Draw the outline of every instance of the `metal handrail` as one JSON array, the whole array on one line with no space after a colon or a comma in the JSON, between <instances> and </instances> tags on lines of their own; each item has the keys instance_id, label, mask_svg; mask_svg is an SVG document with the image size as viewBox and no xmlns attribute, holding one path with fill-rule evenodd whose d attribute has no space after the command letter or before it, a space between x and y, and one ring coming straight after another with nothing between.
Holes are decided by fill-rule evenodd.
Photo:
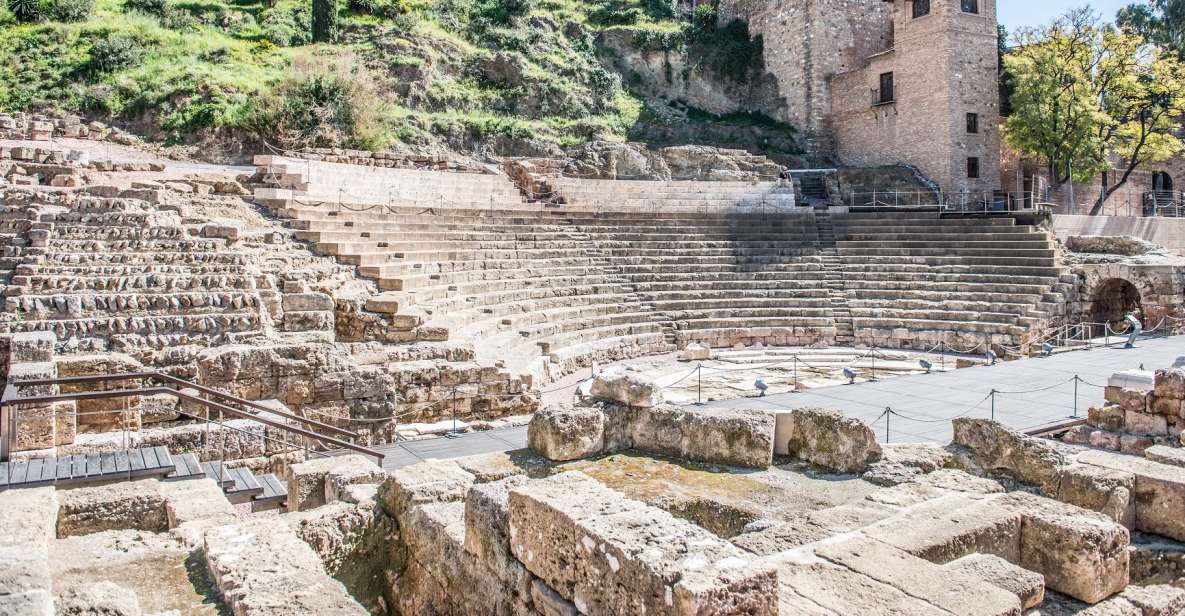
<instances>
[{"instance_id":1,"label":"metal handrail","mask_svg":"<svg viewBox=\"0 0 1185 616\"><path fill-rule=\"evenodd\" d=\"M15 430L10 427L16 423L10 408L18 405L35 404L50 404L57 402L165 394L206 407L208 412L212 410L253 421L329 445L376 458L381 465L385 454L356 444L299 427L292 426L223 404L186 393L173 387L161 386L141 388L52 394L37 396L21 396L17 394L17 387L41 385L56 385L86 382L103 382L113 380L127 380L137 378L156 378L160 373L141 373L137 374L103 375L86 377L68 377L9 382L0 398L0 428L4 433L0 441L0 460L8 460L16 437ZM315 425L329 425L257 405L251 405L264 411ZM233 399L234 397L211 389L215 395ZM164 380L175 380L181 383L189 383L181 379L170 377Z\"/></svg>"},{"instance_id":2,"label":"metal handrail","mask_svg":"<svg viewBox=\"0 0 1185 616\"><path fill-rule=\"evenodd\" d=\"M137 373L122 373L103 375L93 375L47 379L37 379L21 381L16 384L21 386L82 384L141 379L155 379L170 382L185 388L189 388L264 412L270 413L343 436L356 437L353 432L316 420L303 417L286 411L278 410L208 387L204 386L162 372L139 372Z\"/></svg>"}]
</instances>

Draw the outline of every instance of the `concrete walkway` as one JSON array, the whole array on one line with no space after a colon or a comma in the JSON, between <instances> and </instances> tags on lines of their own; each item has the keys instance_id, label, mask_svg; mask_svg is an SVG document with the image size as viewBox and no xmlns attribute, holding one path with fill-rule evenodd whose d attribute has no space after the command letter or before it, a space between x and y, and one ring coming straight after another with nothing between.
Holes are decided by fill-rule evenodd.
<instances>
[{"instance_id":1,"label":"concrete walkway","mask_svg":"<svg viewBox=\"0 0 1185 616\"><path fill-rule=\"evenodd\" d=\"M1102 387L1113 372L1139 367L1142 362L1148 370L1169 366L1178 356L1185 356L1185 336L1141 341L1136 349L1108 348L1063 353L1047 358L1032 358L946 372L895 377L885 380L827 387L800 393L712 402L698 408L710 413L714 409L743 408L774 410L814 407L838 410L871 424L882 442L886 440L884 410L890 406L897 414L889 419L888 442L949 442L952 436L950 419L961 416L984 417L992 416L991 391L995 388L995 419L1021 431L1061 421L1075 413L1084 417L1088 407L1102 403ZM386 455L383 468L390 470L429 459L445 459L524 448L527 443L526 426L470 433L451 438L438 438L384 445L376 448ZM1074 376L1079 376L1076 404Z\"/></svg>"},{"instance_id":2,"label":"concrete walkway","mask_svg":"<svg viewBox=\"0 0 1185 616\"><path fill-rule=\"evenodd\" d=\"M1185 336L1142 340L1135 349L1107 348L1063 353L1047 358L1032 358L946 372L895 377L887 380L827 387L795 394L791 393L707 403L703 409L744 408L783 410L806 407L833 409L872 424L881 442L886 441L884 410L889 406L898 414L889 418L888 442L949 442L952 435L950 420L960 416L992 417L992 390L999 392L995 396L995 418L1010 427L1025 430L1061 421L1073 415L1084 416L1087 408L1102 403L1102 387L1113 372L1140 367L1141 362L1149 370L1170 366L1177 357L1185 355ZM1080 377L1075 398L1075 375Z\"/></svg>"}]
</instances>

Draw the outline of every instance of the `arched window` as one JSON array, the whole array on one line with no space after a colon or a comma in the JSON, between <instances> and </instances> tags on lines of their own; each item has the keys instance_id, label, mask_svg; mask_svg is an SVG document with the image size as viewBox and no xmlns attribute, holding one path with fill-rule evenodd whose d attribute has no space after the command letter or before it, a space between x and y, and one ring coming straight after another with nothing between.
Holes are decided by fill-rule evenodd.
<instances>
[{"instance_id":1,"label":"arched window","mask_svg":"<svg viewBox=\"0 0 1185 616\"><path fill-rule=\"evenodd\" d=\"M1166 172L1159 171L1152 174L1152 191L1170 191L1174 190L1172 177Z\"/></svg>"}]
</instances>

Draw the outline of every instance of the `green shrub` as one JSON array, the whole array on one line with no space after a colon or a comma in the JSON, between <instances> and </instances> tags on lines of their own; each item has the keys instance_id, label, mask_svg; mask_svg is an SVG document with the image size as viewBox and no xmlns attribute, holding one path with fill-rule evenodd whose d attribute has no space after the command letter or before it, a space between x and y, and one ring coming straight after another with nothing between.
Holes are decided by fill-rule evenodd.
<instances>
[{"instance_id":1,"label":"green shrub","mask_svg":"<svg viewBox=\"0 0 1185 616\"><path fill-rule=\"evenodd\" d=\"M713 3L704 3L696 6L693 15L693 24L696 30L703 32L711 32L717 28L718 20L718 7Z\"/></svg>"},{"instance_id":2,"label":"green shrub","mask_svg":"<svg viewBox=\"0 0 1185 616\"><path fill-rule=\"evenodd\" d=\"M76 22L83 21L89 17L93 9L94 0L47 0L44 4L44 14L49 19L62 22Z\"/></svg>"},{"instance_id":3,"label":"green shrub","mask_svg":"<svg viewBox=\"0 0 1185 616\"><path fill-rule=\"evenodd\" d=\"M125 0L124 5L125 11L135 11L150 15L160 16L164 14L168 4L168 0Z\"/></svg>"},{"instance_id":4,"label":"green shrub","mask_svg":"<svg viewBox=\"0 0 1185 616\"><path fill-rule=\"evenodd\" d=\"M412 13L413 7L408 0L347 0L347 9L354 13L372 15L387 18L394 18Z\"/></svg>"},{"instance_id":5,"label":"green shrub","mask_svg":"<svg viewBox=\"0 0 1185 616\"><path fill-rule=\"evenodd\" d=\"M43 19L42 6L39 0L8 0L7 5L10 12L18 22L29 23L39 21Z\"/></svg>"},{"instance_id":6,"label":"green shrub","mask_svg":"<svg viewBox=\"0 0 1185 616\"><path fill-rule=\"evenodd\" d=\"M131 34L117 32L97 39L92 45L90 51L90 59L86 67L93 73L110 73L129 68L140 63L145 53L145 48L141 41Z\"/></svg>"},{"instance_id":7,"label":"green shrub","mask_svg":"<svg viewBox=\"0 0 1185 616\"><path fill-rule=\"evenodd\" d=\"M280 7L269 9L263 12L259 25L262 37L278 45L285 47L302 45L310 42L311 38L309 16L306 5L299 5L299 9L293 10Z\"/></svg>"}]
</instances>

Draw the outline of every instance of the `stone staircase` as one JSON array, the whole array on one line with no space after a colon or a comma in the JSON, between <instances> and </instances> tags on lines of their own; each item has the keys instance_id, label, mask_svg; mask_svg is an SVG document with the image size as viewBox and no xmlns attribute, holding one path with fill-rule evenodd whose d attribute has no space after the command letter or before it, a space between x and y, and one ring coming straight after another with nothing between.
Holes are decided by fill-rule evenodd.
<instances>
[{"instance_id":1,"label":"stone staircase","mask_svg":"<svg viewBox=\"0 0 1185 616\"><path fill-rule=\"evenodd\" d=\"M843 265L837 250L833 226L829 212L823 211L815 212L815 222L819 240L821 263L825 273L824 277L836 330L835 343L841 346L851 345L855 343L854 328L850 308L848 304L848 295L844 284Z\"/></svg>"},{"instance_id":2,"label":"stone staircase","mask_svg":"<svg viewBox=\"0 0 1185 616\"><path fill-rule=\"evenodd\" d=\"M830 199L826 184L826 177L824 173L804 173L799 176L799 185L803 204L817 208L822 207L826 207Z\"/></svg>"}]
</instances>

